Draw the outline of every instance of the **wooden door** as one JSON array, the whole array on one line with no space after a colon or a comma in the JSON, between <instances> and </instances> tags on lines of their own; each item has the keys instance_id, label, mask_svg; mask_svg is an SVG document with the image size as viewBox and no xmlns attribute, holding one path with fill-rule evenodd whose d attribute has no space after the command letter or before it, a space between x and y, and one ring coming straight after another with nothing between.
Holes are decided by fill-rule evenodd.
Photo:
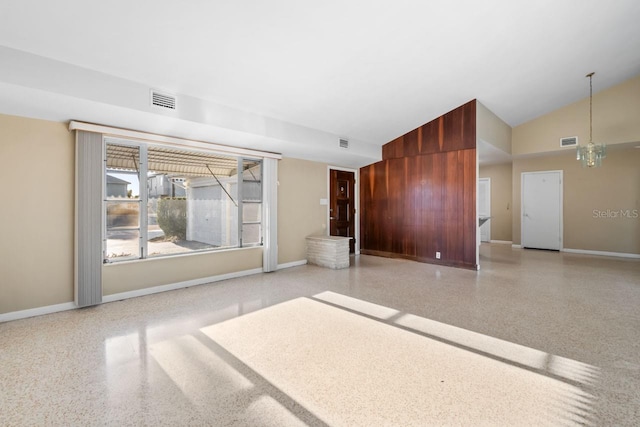
<instances>
[{"instance_id":1,"label":"wooden door","mask_svg":"<svg viewBox=\"0 0 640 427\"><path fill-rule=\"evenodd\" d=\"M350 253L355 253L355 195L354 191L355 177L353 172L341 171L332 169L330 172L330 235L337 236L351 237L350 244Z\"/></svg>"}]
</instances>

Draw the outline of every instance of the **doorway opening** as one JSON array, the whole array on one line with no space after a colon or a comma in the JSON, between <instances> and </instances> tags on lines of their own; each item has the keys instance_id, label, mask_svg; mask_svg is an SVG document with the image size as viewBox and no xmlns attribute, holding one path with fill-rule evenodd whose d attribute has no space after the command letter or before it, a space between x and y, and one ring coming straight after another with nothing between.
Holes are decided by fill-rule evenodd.
<instances>
[{"instance_id":1,"label":"doorway opening","mask_svg":"<svg viewBox=\"0 0 640 427\"><path fill-rule=\"evenodd\" d=\"M478 214L480 237L481 242L491 242L491 178L478 178L478 190L477 194L478 200Z\"/></svg>"}]
</instances>

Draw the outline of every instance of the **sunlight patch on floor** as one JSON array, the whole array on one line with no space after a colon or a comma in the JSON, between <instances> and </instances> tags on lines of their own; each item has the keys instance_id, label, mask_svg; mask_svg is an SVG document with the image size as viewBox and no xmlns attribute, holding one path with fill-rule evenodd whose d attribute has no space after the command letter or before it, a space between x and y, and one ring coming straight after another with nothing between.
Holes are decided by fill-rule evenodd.
<instances>
[{"instance_id":1,"label":"sunlight patch on floor","mask_svg":"<svg viewBox=\"0 0 640 427\"><path fill-rule=\"evenodd\" d=\"M326 291L319 294L314 295L314 298L319 299L346 308L380 319L388 319L398 314L400 311L383 306L329 291Z\"/></svg>"},{"instance_id":2,"label":"sunlight patch on floor","mask_svg":"<svg viewBox=\"0 0 640 427\"><path fill-rule=\"evenodd\" d=\"M217 395L223 393L227 395L252 388L254 384L243 376L207 347L192 336L183 336L177 338L157 343L150 346L149 353L187 398L194 403L199 403L203 399L212 399Z\"/></svg>"},{"instance_id":3,"label":"sunlight patch on floor","mask_svg":"<svg viewBox=\"0 0 640 427\"><path fill-rule=\"evenodd\" d=\"M589 420L591 396L575 385L472 351L415 333L308 298L298 298L254 313L200 329L203 333L321 420L330 425L371 425L480 424L537 425L541 423L580 424ZM334 304L343 301L352 311L359 307L381 317L392 313L365 302L325 292L320 296ZM547 354L516 346L514 353L519 361L544 366ZM441 334L449 329L409 316L402 321L407 327L428 328ZM453 330L459 339L470 340L488 350L494 340L485 341L462 330ZM503 354L508 344L500 344Z\"/></svg>"},{"instance_id":4,"label":"sunlight patch on floor","mask_svg":"<svg viewBox=\"0 0 640 427\"><path fill-rule=\"evenodd\" d=\"M285 426L290 427L304 427L308 425L299 419L286 408L273 398L267 395L262 395L250 404L245 413L243 419L247 425L266 427L281 427Z\"/></svg>"},{"instance_id":5,"label":"sunlight patch on floor","mask_svg":"<svg viewBox=\"0 0 640 427\"><path fill-rule=\"evenodd\" d=\"M489 336L410 314L405 314L394 321L395 324L436 337L509 361L532 368L545 371L564 378L587 385L592 384L598 378L598 368L576 361Z\"/></svg>"}]
</instances>

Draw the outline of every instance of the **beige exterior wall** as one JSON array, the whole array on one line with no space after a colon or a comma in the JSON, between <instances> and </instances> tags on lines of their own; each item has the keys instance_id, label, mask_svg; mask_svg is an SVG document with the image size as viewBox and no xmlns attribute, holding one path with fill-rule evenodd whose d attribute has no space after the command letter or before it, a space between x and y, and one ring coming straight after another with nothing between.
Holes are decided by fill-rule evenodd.
<instances>
[{"instance_id":1,"label":"beige exterior wall","mask_svg":"<svg viewBox=\"0 0 640 427\"><path fill-rule=\"evenodd\" d=\"M619 210L628 211L633 216L634 211L640 214L640 148L611 148L601 168L583 168L572 153L513 160L513 244L521 244L521 172L553 170L563 170L563 217L563 248L636 254L640 254L640 215L633 218L622 216Z\"/></svg>"},{"instance_id":2,"label":"beige exterior wall","mask_svg":"<svg viewBox=\"0 0 640 427\"><path fill-rule=\"evenodd\" d=\"M2 226L0 246L0 313L4 313L73 301L74 156L74 137L65 124L0 114L0 180L3 190L0 217Z\"/></svg>"},{"instance_id":3,"label":"beige exterior wall","mask_svg":"<svg viewBox=\"0 0 640 427\"><path fill-rule=\"evenodd\" d=\"M115 263L103 266L103 295L108 295L197 279L260 268L262 268L262 247L236 249L183 256L177 256L128 262Z\"/></svg>"},{"instance_id":4,"label":"beige exterior wall","mask_svg":"<svg viewBox=\"0 0 640 427\"><path fill-rule=\"evenodd\" d=\"M504 152L510 154L512 151L512 128L492 112L479 102L476 102L476 137L490 144Z\"/></svg>"},{"instance_id":5,"label":"beige exterior wall","mask_svg":"<svg viewBox=\"0 0 640 427\"><path fill-rule=\"evenodd\" d=\"M585 98L553 112L513 128L512 152L514 156L567 150L572 152L574 148L560 148L560 137L578 136L581 146L589 142L589 113L588 80L585 78ZM593 138L596 143L603 142L609 145L628 142L640 141L640 75L613 87L594 94L593 99ZM594 87L597 91L597 74L594 78Z\"/></svg>"},{"instance_id":6,"label":"beige exterior wall","mask_svg":"<svg viewBox=\"0 0 640 427\"><path fill-rule=\"evenodd\" d=\"M484 166L480 166L479 171L479 178L491 178L491 240L512 241L512 216L513 212L512 191L512 163Z\"/></svg>"},{"instance_id":7,"label":"beige exterior wall","mask_svg":"<svg viewBox=\"0 0 640 427\"><path fill-rule=\"evenodd\" d=\"M297 159L283 158L278 164L278 263L282 264L306 259L306 235L327 234L327 206L320 205L320 199L328 199L327 164Z\"/></svg>"}]
</instances>

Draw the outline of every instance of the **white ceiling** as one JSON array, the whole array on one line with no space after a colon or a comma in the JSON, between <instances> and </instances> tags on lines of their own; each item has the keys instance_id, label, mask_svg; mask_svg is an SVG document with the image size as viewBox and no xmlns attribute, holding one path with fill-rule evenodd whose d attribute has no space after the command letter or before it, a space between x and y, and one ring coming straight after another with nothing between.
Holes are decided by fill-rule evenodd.
<instances>
[{"instance_id":1,"label":"white ceiling","mask_svg":"<svg viewBox=\"0 0 640 427\"><path fill-rule=\"evenodd\" d=\"M170 119L175 136L209 135L209 139L222 138L224 143L248 146L259 141L274 150L305 153L320 160L359 166L378 158L380 145L470 100L475 98L513 127L589 95L586 74L595 70L594 93L640 74L640 0L540 0L532 1L494 0L387 1L371 0L328 0L313 2L297 0L252 0L238 1L206 0L110 0L3 0L0 4L0 46L6 47L0 72L0 112L100 122L158 132L158 113L135 106L135 99L115 97L119 89L147 87L189 96L192 102L202 101L203 114ZM353 154L333 149L333 135L354 141ZM35 103L40 98L47 99L53 95L65 97L66 110ZM247 116L267 120L260 131L246 127ZM35 59L16 50L58 61L35 67ZM53 70L56 66L74 66L44 79L42 69ZM103 80L110 93L99 94L92 82ZM215 107L229 120L221 121L205 113ZM138 116L138 126L125 121L128 109ZM76 81L87 86L81 91L72 88ZM224 130L243 130L235 137ZM18 95L23 88L28 99ZM82 107L70 105L82 101Z\"/></svg>"}]
</instances>

